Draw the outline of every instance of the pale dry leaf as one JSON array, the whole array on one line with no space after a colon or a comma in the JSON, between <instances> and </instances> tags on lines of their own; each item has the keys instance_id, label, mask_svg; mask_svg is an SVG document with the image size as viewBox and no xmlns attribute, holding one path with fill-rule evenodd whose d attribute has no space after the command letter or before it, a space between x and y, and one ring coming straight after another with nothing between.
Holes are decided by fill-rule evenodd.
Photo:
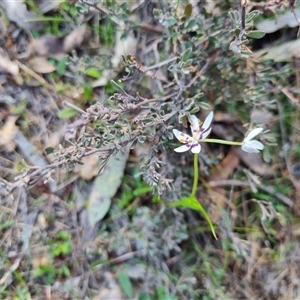
<instances>
[{"instance_id":1,"label":"pale dry leaf","mask_svg":"<svg viewBox=\"0 0 300 300\"><path fill-rule=\"evenodd\" d=\"M64 128L62 128L56 131L48 133L48 137L46 141L45 148L52 147L58 147L59 144L63 136Z\"/></svg>"},{"instance_id":2,"label":"pale dry leaf","mask_svg":"<svg viewBox=\"0 0 300 300\"><path fill-rule=\"evenodd\" d=\"M114 68L118 68L119 65L122 59L122 55L125 56L128 54L135 54L137 50L137 39L131 35L127 35L126 38L122 39L122 35L124 34L123 30L117 30L115 39L116 41L114 52L114 55L111 61Z\"/></svg>"},{"instance_id":3,"label":"pale dry leaf","mask_svg":"<svg viewBox=\"0 0 300 300\"><path fill-rule=\"evenodd\" d=\"M32 263L31 261L34 270L38 269L39 267L43 265L47 265L51 264L51 260L49 256L48 249L47 247L40 247L39 251L35 253L34 254L32 261Z\"/></svg>"},{"instance_id":4,"label":"pale dry leaf","mask_svg":"<svg viewBox=\"0 0 300 300\"><path fill-rule=\"evenodd\" d=\"M227 155L216 168L214 172L210 176L208 180L210 182L218 181L220 180L224 180L230 177L234 172L238 166L240 160L236 155L234 151L234 147L231 147L229 152ZM224 207L227 202L226 196L227 192L225 188L221 187L216 187L212 189L208 189L208 193L211 199L214 204L211 204L208 212L212 222L217 222L220 217L220 208L224 208Z\"/></svg>"},{"instance_id":5,"label":"pale dry leaf","mask_svg":"<svg viewBox=\"0 0 300 300\"><path fill-rule=\"evenodd\" d=\"M220 8L218 7L217 2L213 1L208 1L204 2L205 4L205 8L206 12L213 15L217 15L221 14Z\"/></svg>"},{"instance_id":6,"label":"pale dry leaf","mask_svg":"<svg viewBox=\"0 0 300 300\"><path fill-rule=\"evenodd\" d=\"M49 57L54 58L58 60L62 59L65 54L64 51L64 38L62 37L57 37L50 35L46 35L32 41L30 45L30 54L33 55L44 57Z\"/></svg>"},{"instance_id":7,"label":"pale dry leaf","mask_svg":"<svg viewBox=\"0 0 300 300\"><path fill-rule=\"evenodd\" d=\"M101 288L99 295L92 299L97 300L109 300L124 299L123 296L122 292L119 286L116 285L112 288Z\"/></svg>"},{"instance_id":8,"label":"pale dry leaf","mask_svg":"<svg viewBox=\"0 0 300 300\"><path fill-rule=\"evenodd\" d=\"M41 230L45 230L47 228L48 224L44 213L42 211L39 215L38 213L37 222L38 229L39 227Z\"/></svg>"},{"instance_id":9,"label":"pale dry leaf","mask_svg":"<svg viewBox=\"0 0 300 300\"><path fill-rule=\"evenodd\" d=\"M25 196L22 201L24 204L20 206L25 206L25 208L23 212L24 222L24 224L22 230L22 236L23 248L24 250L29 248L30 243L30 239L32 235L33 231L33 229L37 216L38 212L37 210L27 213L28 209L27 204L27 200L26 202L27 197ZM26 193L24 188L22 192Z\"/></svg>"},{"instance_id":10,"label":"pale dry leaf","mask_svg":"<svg viewBox=\"0 0 300 300\"><path fill-rule=\"evenodd\" d=\"M149 78L154 78L166 83L170 82L169 81L165 75L163 74L162 70L158 69L160 70L155 71L151 71L146 73L145 75L151 77Z\"/></svg>"},{"instance_id":11,"label":"pale dry leaf","mask_svg":"<svg viewBox=\"0 0 300 300\"><path fill-rule=\"evenodd\" d=\"M88 33L87 28L85 25L81 25L81 26L75 29L69 34L65 37L64 42L64 50L66 53L81 46L86 37L88 36L89 32Z\"/></svg>"},{"instance_id":12,"label":"pale dry leaf","mask_svg":"<svg viewBox=\"0 0 300 300\"><path fill-rule=\"evenodd\" d=\"M19 73L19 67L17 63L10 60L9 58L5 52L1 47L0 49L0 71L1 69L4 71L9 73L14 76L17 76Z\"/></svg>"},{"instance_id":13,"label":"pale dry leaf","mask_svg":"<svg viewBox=\"0 0 300 300\"><path fill-rule=\"evenodd\" d=\"M38 166L43 166L47 165L47 161L44 158L39 152L35 145L30 142L24 135L21 131L17 131L13 136L13 140L18 147L19 150L28 162L33 165Z\"/></svg>"},{"instance_id":14,"label":"pale dry leaf","mask_svg":"<svg viewBox=\"0 0 300 300\"><path fill-rule=\"evenodd\" d=\"M234 147L233 150L236 155L249 169L262 176L270 175L274 174L272 169L268 164L264 163L264 162L261 155L257 153L246 153L239 147Z\"/></svg>"},{"instance_id":15,"label":"pale dry leaf","mask_svg":"<svg viewBox=\"0 0 300 300\"><path fill-rule=\"evenodd\" d=\"M13 151L14 150L16 145L14 141L13 140L14 135L18 132L18 128L15 123L18 118L17 116L9 116L6 121L4 125L0 130L0 147L3 146L9 151Z\"/></svg>"},{"instance_id":16,"label":"pale dry leaf","mask_svg":"<svg viewBox=\"0 0 300 300\"><path fill-rule=\"evenodd\" d=\"M300 39L297 39L297 40L284 43L277 46L273 46L266 49L264 49L257 51L253 53L253 57L263 61L264 60L273 60L276 62L281 62L290 61L294 58L299 58L300 56L299 47L300 49Z\"/></svg>"},{"instance_id":17,"label":"pale dry leaf","mask_svg":"<svg viewBox=\"0 0 300 300\"><path fill-rule=\"evenodd\" d=\"M45 0L42 0L38 1L37 5L40 13L44 14L49 12L50 11L58 9L60 5L61 4L67 1L65 0L57 0L53 1Z\"/></svg>"},{"instance_id":18,"label":"pale dry leaf","mask_svg":"<svg viewBox=\"0 0 300 300\"><path fill-rule=\"evenodd\" d=\"M233 173L238 166L240 161L235 152L234 151L234 147L231 147L229 152L227 155L215 169L215 170L209 177L209 181L215 181L228 179Z\"/></svg>"},{"instance_id":19,"label":"pale dry leaf","mask_svg":"<svg viewBox=\"0 0 300 300\"><path fill-rule=\"evenodd\" d=\"M97 175L98 175L99 155L96 153L91 155L83 157L81 161L82 161L83 165L79 164L77 164L74 170L74 172L80 175L80 177L86 180L90 180Z\"/></svg>"},{"instance_id":20,"label":"pale dry leaf","mask_svg":"<svg viewBox=\"0 0 300 300\"><path fill-rule=\"evenodd\" d=\"M266 126L270 128L274 125L274 115L273 113L264 111L254 108L251 113L251 123L261 124L265 124L263 125Z\"/></svg>"},{"instance_id":21,"label":"pale dry leaf","mask_svg":"<svg viewBox=\"0 0 300 300\"><path fill-rule=\"evenodd\" d=\"M109 300L124 299L121 288L120 288L115 279L115 277L112 273L108 272L103 272L104 282L104 286L99 289L99 293L92 299L95 300Z\"/></svg>"},{"instance_id":22,"label":"pale dry leaf","mask_svg":"<svg viewBox=\"0 0 300 300\"><path fill-rule=\"evenodd\" d=\"M31 69L37 73L44 74L46 74L54 72L56 69L56 67L48 61L46 57L37 56L32 58L28 61L28 64Z\"/></svg>"},{"instance_id":23,"label":"pale dry leaf","mask_svg":"<svg viewBox=\"0 0 300 300\"><path fill-rule=\"evenodd\" d=\"M215 223L219 222L219 221L221 217L221 213L222 209L224 209L225 205L228 204L228 200L226 196L226 190L223 188L218 187L213 189L212 188L208 189L209 200L207 199L205 200L201 199L203 206L204 204L207 208L208 206L207 212L212 222Z\"/></svg>"},{"instance_id":24,"label":"pale dry leaf","mask_svg":"<svg viewBox=\"0 0 300 300\"><path fill-rule=\"evenodd\" d=\"M28 10L26 4L21 0L12 0L8 1L2 1L1 5L4 9L9 20L14 22L21 28L27 30L40 30L44 27L44 23L43 22L33 21L32 20L38 16L33 12L29 11Z\"/></svg>"},{"instance_id":25,"label":"pale dry leaf","mask_svg":"<svg viewBox=\"0 0 300 300\"><path fill-rule=\"evenodd\" d=\"M291 28L293 28L299 26L298 22L293 13L290 9L289 9L284 12L280 14L278 14L270 19L266 19L261 21L256 24L255 24L257 29L263 31L267 33L272 33L277 31L287 26ZM294 10L297 16L300 16L300 8Z\"/></svg>"},{"instance_id":26,"label":"pale dry leaf","mask_svg":"<svg viewBox=\"0 0 300 300\"><path fill-rule=\"evenodd\" d=\"M64 37L57 37L50 35L46 35L32 41L30 47L30 54L33 55L45 57L50 57L59 60L63 58L65 54L69 52L73 49L75 49L81 46L85 38L87 37L88 33L86 26L82 25L71 32L71 33Z\"/></svg>"}]
</instances>

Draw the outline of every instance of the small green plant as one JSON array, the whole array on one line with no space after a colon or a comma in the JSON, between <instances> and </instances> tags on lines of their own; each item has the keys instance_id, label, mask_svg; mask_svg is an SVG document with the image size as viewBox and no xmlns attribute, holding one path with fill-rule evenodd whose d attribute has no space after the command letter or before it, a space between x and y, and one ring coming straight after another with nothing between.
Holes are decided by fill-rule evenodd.
<instances>
[{"instance_id":1,"label":"small green plant","mask_svg":"<svg viewBox=\"0 0 300 300\"><path fill-rule=\"evenodd\" d=\"M71 237L70 233L69 233L65 231L61 231L59 232L58 232L55 238L55 239L50 241L50 251L54 258L55 257L62 255L65 256L71 253L72 251Z\"/></svg>"},{"instance_id":2,"label":"small green plant","mask_svg":"<svg viewBox=\"0 0 300 300\"><path fill-rule=\"evenodd\" d=\"M134 200L146 195L147 193L151 193L152 190L150 186L146 184L138 174L138 170L139 169L135 168L132 175L132 180L131 184L125 184L124 182L124 190L120 198L120 200L118 200L117 204L120 209L124 209L126 207Z\"/></svg>"},{"instance_id":3,"label":"small green plant","mask_svg":"<svg viewBox=\"0 0 300 300\"><path fill-rule=\"evenodd\" d=\"M213 112L210 112L203 124L193 115L189 116L189 120L191 128L192 135L190 137L188 134L181 132L176 129L173 129L173 133L180 142L184 144L184 145L174 149L174 151L179 153L184 152L190 150L194 153L194 178L192 191L189 197L185 197L176 202L172 202L169 206L180 206L189 208L194 209L200 211L208 222L212 232L215 238L217 238L215 232L214 227L207 213L199 201L195 198L197 189L199 176L198 165L198 155L201 151L201 147L200 143L205 142L213 143L217 143L229 145L241 146L242 150L249 153L258 153L259 151L264 149L264 145L260 142L252 139L263 131L263 128L257 128L253 130L244 138L243 142L236 142L214 139L207 139L207 136L211 133L211 128L210 128L213 117Z\"/></svg>"},{"instance_id":4,"label":"small green plant","mask_svg":"<svg viewBox=\"0 0 300 300\"><path fill-rule=\"evenodd\" d=\"M34 270L33 274L34 278L37 278L41 280L44 284L48 284L50 285L54 283L57 272L57 270L51 265L41 265L35 270Z\"/></svg>"},{"instance_id":5,"label":"small green plant","mask_svg":"<svg viewBox=\"0 0 300 300\"><path fill-rule=\"evenodd\" d=\"M39 279L45 284L53 284L57 277L70 277L70 272L69 268L64 262L54 267L53 264L41 264L38 268L34 270L33 276ZM71 254L72 250L71 237L70 233L65 231L59 231L53 240L50 240L49 243L50 248L48 253L50 261L53 262L55 261L55 258L61 257L65 257Z\"/></svg>"},{"instance_id":6,"label":"small green plant","mask_svg":"<svg viewBox=\"0 0 300 300\"><path fill-rule=\"evenodd\" d=\"M15 292L16 295L14 296L14 300L27 300L29 296L30 298L29 288L26 286L17 286Z\"/></svg>"}]
</instances>

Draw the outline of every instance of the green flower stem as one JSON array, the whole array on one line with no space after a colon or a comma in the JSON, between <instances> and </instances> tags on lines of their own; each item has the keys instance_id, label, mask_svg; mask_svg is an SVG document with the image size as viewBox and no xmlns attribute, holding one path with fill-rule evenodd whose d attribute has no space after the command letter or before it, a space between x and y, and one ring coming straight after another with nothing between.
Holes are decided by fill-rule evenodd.
<instances>
[{"instance_id":1,"label":"green flower stem","mask_svg":"<svg viewBox=\"0 0 300 300\"><path fill-rule=\"evenodd\" d=\"M199 175L198 168L198 155L200 154L194 154L194 178L192 191L190 196L194 198L196 194L196 190L197 188Z\"/></svg>"},{"instance_id":2,"label":"green flower stem","mask_svg":"<svg viewBox=\"0 0 300 300\"><path fill-rule=\"evenodd\" d=\"M236 142L223 140L217 139L204 139L202 140L197 141L200 142L215 143L216 143L228 145L242 146L245 143L241 142Z\"/></svg>"},{"instance_id":3,"label":"green flower stem","mask_svg":"<svg viewBox=\"0 0 300 300\"><path fill-rule=\"evenodd\" d=\"M195 197L198 184L199 175L198 166L198 158L199 154L194 154L194 177L193 186L191 194L188 198L183 198L179 201L171 203L174 205L176 202L176 205L180 206L180 205L194 209L195 209L201 212L207 221L210 227L212 233L215 238L216 239L217 239L216 232L215 234L214 226L211 221L209 216L206 211L201 204Z\"/></svg>"},{"instance_id":4,"label":"green flower stem","mask_svg":"<svg viewBox=\"0 0 300 300\"><path fill-rule=\"evenodd\" d=\"M194 178L192 190L190 197L195 197L198 183L199 176L198 165L198 154L194 154ZM242 146L245 143L241 142L236 142L223 140L217 139L202 139L204 140L199 140L198 142L216 143L228 145Z\"/></svg>"}]
</instances>

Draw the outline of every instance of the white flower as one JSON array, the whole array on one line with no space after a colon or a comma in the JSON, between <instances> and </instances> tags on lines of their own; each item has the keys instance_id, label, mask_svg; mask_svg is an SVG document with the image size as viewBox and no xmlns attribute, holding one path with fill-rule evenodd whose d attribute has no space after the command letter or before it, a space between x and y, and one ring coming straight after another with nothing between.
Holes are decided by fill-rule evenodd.
<instances>
[{"instance_id":1,"label":"white flower","mask_svg":"<svg viewBox=\"0 0 300 300\"><path fill-rule=\"evenodd\" d=\"M201 146L198 141L201 140L206 139L206 137L210 134L211 130L210 126L213 118L213 112L210 112L210 113L207 117L202 125L200 127L199 119L197 119L197 117L193 115L189 117L189 121L191 125L191 130L192 136L189 136L189 135L179 131L173 128L173 132L176 137L180 142L186 144L184 145L174 149L175 152L183 152L187 151L191 148L192 153L199 153L201 150Z\"/></svg>"},{"instance_id":2,"label":"white flower","mask_svg":"<svg viewBox=\"0 0 300 300\"><path fill-rule=\"evenodd\" d=\"M264 149L264 145L260 142L256 140L252 140L256 135L260 134L263 130L263 128L259 127L261 128L252 129L254 130L250 131L248 135L244 138L242 147L240 148L244 151L250 153L259 153L259 151Z\"/></svg>"}]
</instances>

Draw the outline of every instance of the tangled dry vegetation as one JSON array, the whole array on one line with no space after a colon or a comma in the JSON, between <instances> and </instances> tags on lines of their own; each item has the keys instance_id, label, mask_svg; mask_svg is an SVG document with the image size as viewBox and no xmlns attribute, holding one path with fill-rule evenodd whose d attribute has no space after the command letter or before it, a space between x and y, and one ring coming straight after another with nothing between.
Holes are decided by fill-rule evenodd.
<instances>
[{"instance_id":1,"label":"tangled dry vegetation","mask_svg":"<svg viewBox=\"0 0 300 300\"><path fill-rule=\"evenodd\" d=\"M231 299L296 299L300 298L299 247L300 184L299 179L300 75L299 71L298 16L300 12L295 1L123 1L70 0L66 1L12 1L1 1L0 33L0 299L7 299ZM248 128L262 125L265 129L262 140L265 146L263 153L246 154L239 148L226 145L203 144L199 159L200 171L197 199L207 211L215 227L218 239L214 238L206 221L200 213L186 208L171 207L171 203L189 194L192 187L193 173L193 159L191 153L175 153L173 149L179 145L172 135L172 128L186 130L188 114L194 114L202 120L212 109L215 114L212 130L213 137L231 141L242 140Z\"/></svg>"}]
</instances>

